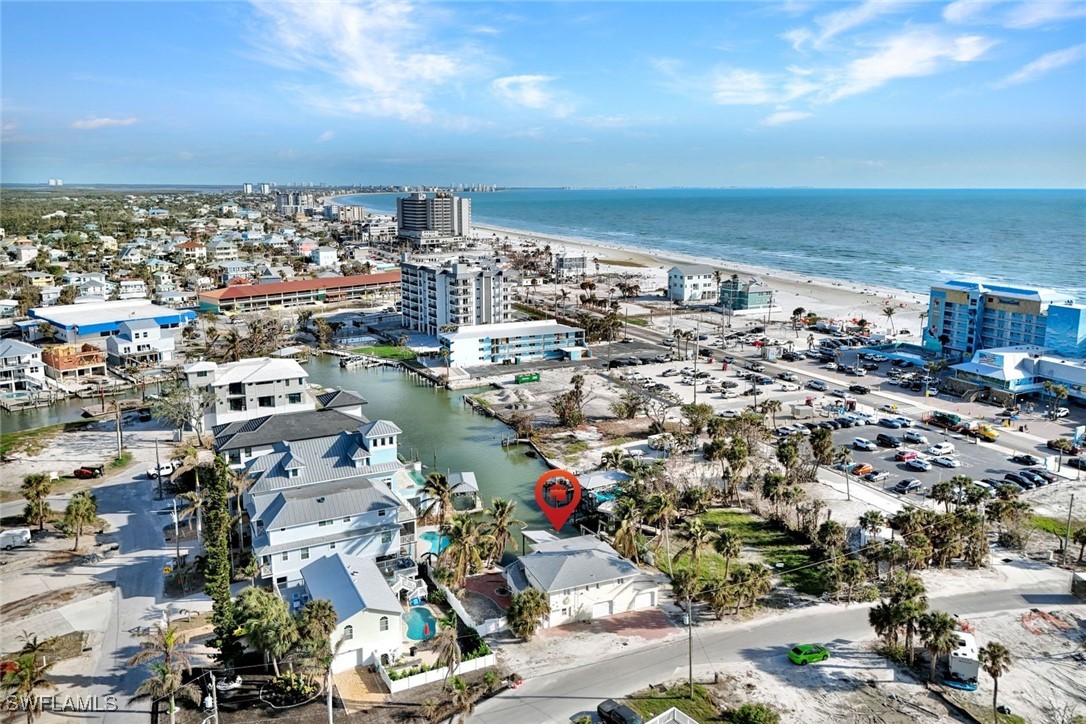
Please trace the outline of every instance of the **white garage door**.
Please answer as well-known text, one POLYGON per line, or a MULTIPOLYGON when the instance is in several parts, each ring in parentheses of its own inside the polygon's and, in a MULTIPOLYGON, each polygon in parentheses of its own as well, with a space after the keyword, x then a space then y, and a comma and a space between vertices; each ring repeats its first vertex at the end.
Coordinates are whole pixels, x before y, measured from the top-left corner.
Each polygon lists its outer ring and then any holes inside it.
POLYGON ((611 615, 612 611, 612 602, 607 601, 605 602, 598 602, 593 605, 592 612, 592 618, 594 619, 611 615))
POLYGON ((654 596, 654 592, 650 591, 637 593, 632 606, 633 611, 651 607, 655 605, 654 596))

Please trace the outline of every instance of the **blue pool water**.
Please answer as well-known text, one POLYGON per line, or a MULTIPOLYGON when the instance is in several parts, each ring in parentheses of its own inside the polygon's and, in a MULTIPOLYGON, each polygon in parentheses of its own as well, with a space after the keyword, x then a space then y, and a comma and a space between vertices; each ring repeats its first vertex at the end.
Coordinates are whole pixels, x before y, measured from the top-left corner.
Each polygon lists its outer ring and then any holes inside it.
POLYGON ((408 625, 407 637, 412 640, 420 641, 433 637, 437 632, 437 625, 435 617, 431 611, 424 607, 414 607, 407 612, 404 618, 408 625))
POLYGON ((439 554, 449 545, 449 540, 447 536, 441 535, 434 531, 426 531, 420 535, 420 538, 428 542, 430 546, 430 551, 435 554, 439 554))

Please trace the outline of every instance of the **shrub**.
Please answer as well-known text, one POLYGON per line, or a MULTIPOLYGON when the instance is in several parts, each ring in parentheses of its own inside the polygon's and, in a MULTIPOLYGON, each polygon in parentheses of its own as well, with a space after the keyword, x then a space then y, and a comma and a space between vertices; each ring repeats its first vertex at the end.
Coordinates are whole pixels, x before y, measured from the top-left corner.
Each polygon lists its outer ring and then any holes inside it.
POLYGON ((266 692, 268 701, 275 706, 290 706, 302 703, 317 695, 317 687, 305 678, 292 672, 287 672, 271 681, 266 692))
POLYGON ((734 724, 778 724, 780 721, 780 715, 768 705, 760 703, 746 703, 728 712, 729 719, 734 724))

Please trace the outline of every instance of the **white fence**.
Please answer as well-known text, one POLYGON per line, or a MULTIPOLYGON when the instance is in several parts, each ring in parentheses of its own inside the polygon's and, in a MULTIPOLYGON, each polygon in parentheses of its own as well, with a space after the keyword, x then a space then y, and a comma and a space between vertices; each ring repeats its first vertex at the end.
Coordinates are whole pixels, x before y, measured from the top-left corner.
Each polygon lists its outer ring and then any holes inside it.
POLYGON ((466 625, 475 629, 480 636, 487 636, 503 630, 507 627, 507 619, 503 617, 487 619, 481 623, 476 623, 452 591, 441 583, 434 582, 436 586, 445 596, 448 603, 466 625))
MULTIPOLYGON (((439 682, 445 680, 448 667, 443 667, 395 680, 391 679, 384 667, 378 664, 377 671, 385 684, 393 694, 427 684, 439 682)), ((453 675, 459 675, 496 665, 496 655, 492 653, 485 656, 463 662, 454 669, 453 675)))

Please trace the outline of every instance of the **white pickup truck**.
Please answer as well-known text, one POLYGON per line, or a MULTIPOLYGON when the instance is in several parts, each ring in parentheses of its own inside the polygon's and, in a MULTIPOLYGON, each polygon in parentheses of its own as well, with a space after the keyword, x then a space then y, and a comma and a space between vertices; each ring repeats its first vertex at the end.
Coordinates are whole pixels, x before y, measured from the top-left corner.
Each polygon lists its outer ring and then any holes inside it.
POLYGON ((173 461, 168 461, 157 465, 159 466, 149 468, 146 472, 147 477, 151 479, 156 479, 162 476, 167 477, 173 473, 179 466, 173 461))

